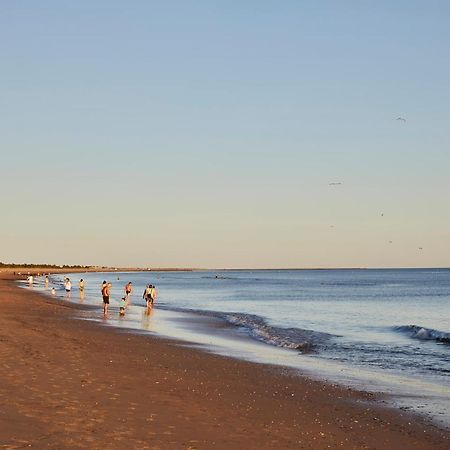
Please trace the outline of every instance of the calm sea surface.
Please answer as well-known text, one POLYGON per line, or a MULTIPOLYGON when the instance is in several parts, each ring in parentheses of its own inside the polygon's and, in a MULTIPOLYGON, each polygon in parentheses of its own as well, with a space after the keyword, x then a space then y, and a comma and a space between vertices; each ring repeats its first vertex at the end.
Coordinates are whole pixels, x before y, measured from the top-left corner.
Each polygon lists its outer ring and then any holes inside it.
POLYGON ((449 424, 450 382, 450 269, 405 269, 400 270, 269 270, 175 272, 147 272, 69 275, 74 288, 70 298, 64 293, 61 276, 52 276, 48 287, 44 287, 42 278, 38 282, 38 289, 58 288, 56 297, 99 307, 85 313, 87 319, 100 320, 100 285, 104 278, 113 283, 110 323, 126 328, 152 331, 210 347, 214 351, 253 360, 321 371, 329 378, 360 380, 362 385, 370 384, 406 396, 423 395, 433 400, 419 402, 421 407, 449 424), (154 314, 149 318, 144 316, 143 290, 147 283, 155 284, 159 292, 154 314), (118 301, 128 280, 134 284, 132 304, 123 320, 118 320, 118 301), (217 328, 197 326, 209 318, 230 326, 217 328), (80 299, 77 283, 82 276, 86 284, 84 299, 80 299))

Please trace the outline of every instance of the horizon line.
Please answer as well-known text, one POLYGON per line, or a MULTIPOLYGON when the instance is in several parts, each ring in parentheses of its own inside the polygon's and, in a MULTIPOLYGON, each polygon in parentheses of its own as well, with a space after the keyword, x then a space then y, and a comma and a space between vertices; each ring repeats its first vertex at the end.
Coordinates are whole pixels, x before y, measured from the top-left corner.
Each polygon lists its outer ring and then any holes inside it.
POLYGON ((241 271, 248 270, 277 270, 281 271, 298 270, 409 270, 432 269, 437 269, 441 270, 450 269, 450 266, 413 266, 409 267, 401 266, 353 266, 335 267, 331 266, 323 267, 267 267, 263 268, 251 267, 175 267, 128 267, 78 264, 63 264, 65 265, 42 263, 37 264, 31 263, 4 263, 0 262, 0 269, 32 269, 79 269, 94 270, 100 272, 103 270, 110 271, 228 271, 237 270, 241 271))

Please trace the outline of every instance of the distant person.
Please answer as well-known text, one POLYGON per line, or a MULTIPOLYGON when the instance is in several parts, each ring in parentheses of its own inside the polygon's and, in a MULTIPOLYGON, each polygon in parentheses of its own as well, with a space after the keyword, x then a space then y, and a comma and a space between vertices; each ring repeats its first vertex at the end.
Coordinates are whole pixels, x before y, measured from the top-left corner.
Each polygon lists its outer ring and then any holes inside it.
POLYGON ((157 295, 157 291, 155 286, 153 285, 149 286, 151 287, 150 296, 151 305, 152 307, 156 299, 157 295))
POLYGON ((83 302, 85 297, 85 293, 84 290, 79 290, 79 296, 81 304, 83 302))
POLYGON ((146 302, 147 311, 149 314, 152 305, 151 301, 151 297, 152 289, 150 284, 146 286, 146 287, 143 294, 143 298, 144 298, 146 302))
POLYGON ((107 315, 110 296, 110 292, 112 285, 111 283, 106 283, 106 281, 105 281, 102 286, 102 290, 103 306, 103 311, 105 316, 107 315))
POLYGON ((53 286, 51 290, 52 295, 56 295, 56 290, 53 286))
POLYGON ((80 291, 84 291, 85 284, 83 279, 80 279, 79 284, 79 289, 80 291))
POLYGON ((125 286, 125 293, 126 297, 127 297, 132 294, 133 289, 132 284, 132 282, 128 282, 125 286))
POLYGON ((33 276, 31 275, 30 274, 27 278, 28 283, 31 287, 33 284, 33 276))
POLYGON ((142 298, 147 302, 148 297, 150 292, 150 285, 146 285, 146 286, 143 293, 142 298))
POLYGON ((119 315, 121 316, 125 316, 125 311, 127 304, 127 297, 122 297, 119 303, 119 315))
POLYGON ((65 289, 67 293, 70 293, 72 288, 72 284, 69 278, 67 278, 65 282, 65 289))
POLYGON ((49 278, 47 274, 45 277, 45 287, 48 287, 49 282, 49 278))

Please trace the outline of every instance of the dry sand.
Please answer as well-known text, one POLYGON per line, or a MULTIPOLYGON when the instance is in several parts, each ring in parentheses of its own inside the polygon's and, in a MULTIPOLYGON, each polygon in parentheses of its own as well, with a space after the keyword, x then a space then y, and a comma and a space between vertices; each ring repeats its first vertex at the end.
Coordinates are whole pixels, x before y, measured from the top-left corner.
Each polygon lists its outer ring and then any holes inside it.
POLYGON ((378 405, 372 395, 314 381, 277 368, 212 355, 151 335, 134 335, 93 323, 74 319, 74 312, 79 306, 48 298, 28 289, 20 289, 13 283, 11 274, 1 272, 0 277, 0 405, 0 448, 181 449, 324 449, 328 448, 425 449, 450 449, 450 433, 425 422, 422 418, 378 405))

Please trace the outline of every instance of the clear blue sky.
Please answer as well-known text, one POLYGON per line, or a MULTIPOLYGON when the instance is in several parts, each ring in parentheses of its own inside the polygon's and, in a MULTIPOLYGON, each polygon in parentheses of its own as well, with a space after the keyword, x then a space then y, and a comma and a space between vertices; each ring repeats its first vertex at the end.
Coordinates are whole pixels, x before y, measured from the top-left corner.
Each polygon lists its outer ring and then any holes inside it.
POLYGON ((241 267, 450 266, 450 210, 447 197, 450 192, 450 3, 446 1, 187 1, 27 1, 3 0, 0 4, 0 108, 2 220, 0 227, 0 261, 152 266, 241 267))

